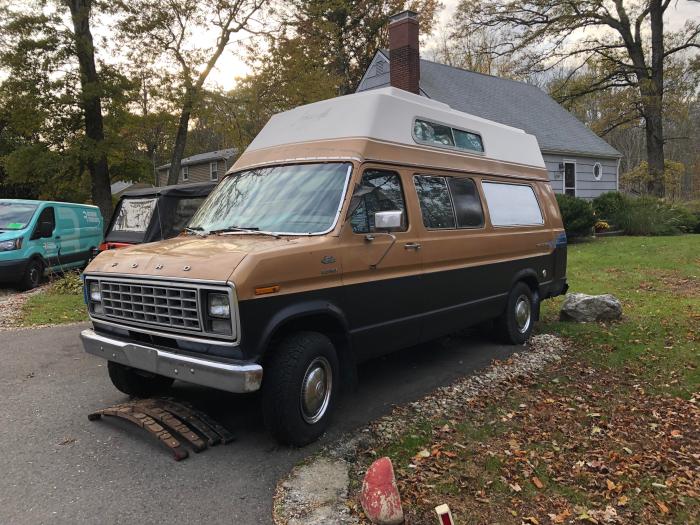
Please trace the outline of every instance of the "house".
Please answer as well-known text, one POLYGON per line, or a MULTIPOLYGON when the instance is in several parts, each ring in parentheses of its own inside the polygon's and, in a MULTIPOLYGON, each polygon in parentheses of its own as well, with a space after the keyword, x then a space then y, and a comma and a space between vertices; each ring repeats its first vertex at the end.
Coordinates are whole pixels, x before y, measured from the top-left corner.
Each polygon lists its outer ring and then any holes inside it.
MULTIPOLYGON (((234 147, 195 155, 188 157, 182 159, 181 164, 180 174, 178 182, 183 184, 197 182, 216 181, 220 179, 233 164, 237 155, 237 151, 234 147)), ((156 177, 158 186, 168 185, 168 172, 170 165, 169 163, 158 167, 156 177)))
POLYGON ((537 138, 548 171, 551 184, 555 192, 591 199, 603 193, 618 190, 620 153, 592 131, 538 87, 525 83, 469 71, 419 58, 418 19, 416 12, 406 11, 392 17, 389 28, 390 38, 390 50, 379 50, 367 69, 357 89, 358 92, 392 85, 447 104, 454 109, 521 129, 537 138))

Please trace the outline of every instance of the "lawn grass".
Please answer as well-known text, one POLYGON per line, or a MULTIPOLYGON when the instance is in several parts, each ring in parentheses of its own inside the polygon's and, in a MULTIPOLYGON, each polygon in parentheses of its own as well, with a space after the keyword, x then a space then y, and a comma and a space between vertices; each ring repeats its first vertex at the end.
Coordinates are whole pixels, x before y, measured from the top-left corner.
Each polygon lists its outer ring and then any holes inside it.
POLYGON ((624 319, 620 322, 606 324, 558 322, 558 313, 563 297, 544 302, 538 331, 557 334, 570 339, 578 347, 585 350, 585 356, 595 365, 608 369, 631 367, 651 379, 655 388, 663 389, 673 380, 671 391, 686 398, 700 386, 700 352, 697 347, 700 334, 700 234, 669 237, 623 237, 607 238, 569 246, 568 277, 571 291, 593 294, 611 293, 623 302, 624 319))
POLYGON ((79 275, 75 273, 70 273, 58 278, 50 283, 46 292, 32 295, 23 306, 19 322, 20 326, 28 327, 53 324, 60 324, 86 321, 88 317, 81 288, 79 275))
POLYGON ((449 502, 458 523, 666 523, 683 524, 700 520, 700 480, 692 475, 694 457, 700 454, 700 413, 697 406, 700 387, 700 235, 668 237, 615 237, 569 245, 568 273, 570 291, 592 294, 612 293, 622 301, 624 316, 619 322, 581 324, 558 321, 562 297, 544 302, 537 331, 562 336, 573 351, 534 377, 520 378, 507 389, 471 403, 445 425, 445 418, 409 423, 402 434, 385 441, 378 435, 377 449, 359 463, 387 454, 393 460, 408 519, 413 524, 434 523, 433 506, 449 502), (432 452, 428 459, 416 454, 422 449, 432 452))

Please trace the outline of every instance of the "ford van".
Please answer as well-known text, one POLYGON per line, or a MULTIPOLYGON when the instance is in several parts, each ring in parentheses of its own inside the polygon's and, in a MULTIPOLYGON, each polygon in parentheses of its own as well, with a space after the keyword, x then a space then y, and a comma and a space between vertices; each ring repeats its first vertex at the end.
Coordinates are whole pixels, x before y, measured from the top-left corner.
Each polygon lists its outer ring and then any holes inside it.
POLYGON ((116 206, 103 241, 98 250, 121 248, 137 244, 159 241, 177 236, 182 231, 198 208, 216 185, 216 181, 131 190, 123 194, 116 206))
POLYGON ((8 199, 0 199, 0 282, 13 284, 25 290, 38 286, 42 277, 47 271, 58 272, 85 266, 90 259, 93 251, 101 243, 103 232, 103 219, 97 206, 57 202, 8 199))
POLYGON ((93 327, 81 332, 85 350, 108 361, 109 377, 118 390, 134 396, 148 396, 169 387, 175 379, 230 392, 259 391, 265 423, 278 441, 299 446, 317 439, 326 427, 341 385, 352 383, 357 363, 493 319, 503 340, 513 344, 525 344, 537 320, 541 301, 566 291, 566 239, 559 211, 536 139, 520 130, 456 111, 444 104, 390 87, 307 105, 273 116, 193 217, 184 235, 167 241, 101 253, 85 271, 86 298, 93 327))

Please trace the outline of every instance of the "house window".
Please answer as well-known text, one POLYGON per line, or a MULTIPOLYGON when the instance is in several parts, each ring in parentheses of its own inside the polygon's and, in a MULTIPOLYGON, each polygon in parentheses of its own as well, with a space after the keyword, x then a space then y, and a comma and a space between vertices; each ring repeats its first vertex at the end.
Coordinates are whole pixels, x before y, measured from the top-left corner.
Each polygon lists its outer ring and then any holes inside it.
POLYGON ((565 194, 573 196, 577 195, 576 194, 576 164, 572 162, 564 162, 564 185, 563 189, 565 194))
POLYGON ((596 162, 593 167, 593 175, 595 179, 595 180, 600 181, 602 177, 602 166, 600 162, 596 162))
POLYGON ((218 162, 210 162, 209 169, 210 167, 210 178, 213 182, 218 180, 218 162))
POLYGON ((479 134, 450 127, 445 125, 419 119, 415 119, 413 129, 413 135, 416 142, 435 146, 453 148, 478 152, 484 152, 483 141, 479 134))
POLYGON ((189 173, 188 166, 184 166, 181 168, 181 172, 182 180, 184 181, 188 181, 189 179, 189 173))

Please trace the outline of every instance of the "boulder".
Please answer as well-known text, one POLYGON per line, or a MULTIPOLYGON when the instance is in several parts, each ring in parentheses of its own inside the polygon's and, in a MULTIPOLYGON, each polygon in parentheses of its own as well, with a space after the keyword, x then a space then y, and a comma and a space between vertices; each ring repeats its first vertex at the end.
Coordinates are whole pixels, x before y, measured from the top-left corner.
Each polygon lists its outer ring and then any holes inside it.
POLYGON ((611 294, 597 295, 590 295, 579 293, 567 294, 560 310, 560 319, 565 321, 586 322, 617 320, 621 318, 622 314, 622 306, 619 300, 611 294))
POLYGON ((360 501, 366 516, 373 524, 382 525, 399 525, 405 522, 400 497, 395 479, 392 462, 387 456, 375 461, 370 467, 365 475, 362 486, 360 501))

